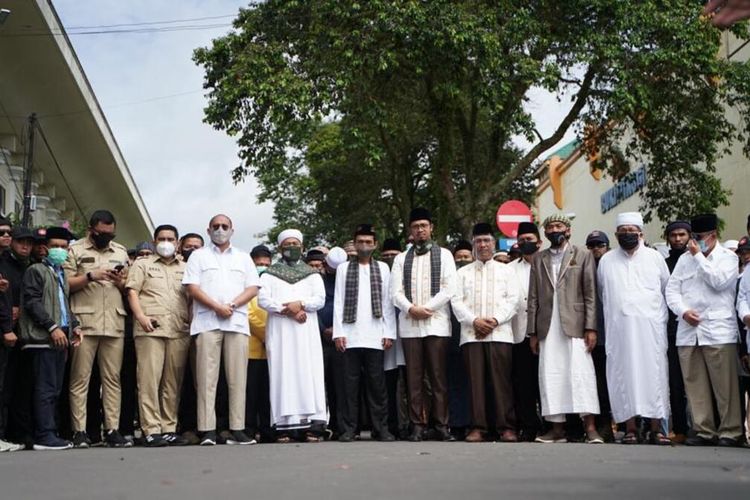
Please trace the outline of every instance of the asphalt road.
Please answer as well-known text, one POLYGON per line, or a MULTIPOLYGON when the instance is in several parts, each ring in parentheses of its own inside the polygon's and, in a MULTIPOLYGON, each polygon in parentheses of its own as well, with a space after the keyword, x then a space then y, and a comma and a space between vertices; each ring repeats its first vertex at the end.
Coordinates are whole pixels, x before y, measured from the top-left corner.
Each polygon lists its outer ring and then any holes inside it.
POLYGON ((58 452, 21 452, 0 454, 0 499, 237 499, 407 499, 411 500, 509 498, 628 498, 661 498, 719 500, 750 497, 750 449, 741 449, 569 444, 542 444, 361 442, 344 444, 326 443, 169 448, 95 449, 58 452))

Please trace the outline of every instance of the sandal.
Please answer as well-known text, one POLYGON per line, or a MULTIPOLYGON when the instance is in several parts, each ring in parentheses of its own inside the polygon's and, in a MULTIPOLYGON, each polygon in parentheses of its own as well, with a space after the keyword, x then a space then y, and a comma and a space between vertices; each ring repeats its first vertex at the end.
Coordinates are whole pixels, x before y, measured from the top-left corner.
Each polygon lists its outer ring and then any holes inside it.
POLYGON ((627 445, 638 444, 638 439, 636 433, 632 432, 627 432, 623 438, 622 439, 621 443, 627 445))
POLYGON ((323 439, 322 437, 311 434, 307 434, 305 438, 305 441, 309 443, 317 443, 322 441, 323 439))
POLYGON ((672 443, 670 439, 661 432, 651 432, 649 439, 650 444, 664 446, 671 445, 672 443))
POLYGON ((276 443, 283 444, 287 444, 291 442, 291 438, 288 436, 280 436, 276 439, 276 443))

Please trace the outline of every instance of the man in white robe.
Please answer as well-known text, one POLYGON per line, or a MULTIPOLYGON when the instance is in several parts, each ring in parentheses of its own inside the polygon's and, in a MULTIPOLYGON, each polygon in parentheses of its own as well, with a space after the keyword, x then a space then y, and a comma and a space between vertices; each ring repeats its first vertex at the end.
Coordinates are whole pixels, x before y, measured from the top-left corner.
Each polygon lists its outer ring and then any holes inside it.
POLYGON ((668 418, 670 413, 667 348, 667 306, 663 293, 669 279, 669 271, 665 261, 659 252, 643 245, 643 219, 640 213, 628 212, 617 215, 616 235, 620 248, 602 255, 598 268, 598 289, 602 302, 605 322, 608 390, 613 418, 618 423, 626 422, 626 432, 622 444, 638 444, 636 416, 650 418, 650 439, 651 444, 668 445, 672 443, 660 430, 660 420, 668 418))
POLYGON ((258 295, 258 304, 269 313, 266 328, 266 343, 270 380, 272 420, 281 442, 288 442, 292 436, 312 442, 319 441, 327 420, 324 377, 323 357, 316 312, 325 304, 325 288, 319 273, 301 261, 303 236, 299 230, 290 229, 282 232, 277 239, 282 260, 269 267, 261 278, 262 293, 258 295))

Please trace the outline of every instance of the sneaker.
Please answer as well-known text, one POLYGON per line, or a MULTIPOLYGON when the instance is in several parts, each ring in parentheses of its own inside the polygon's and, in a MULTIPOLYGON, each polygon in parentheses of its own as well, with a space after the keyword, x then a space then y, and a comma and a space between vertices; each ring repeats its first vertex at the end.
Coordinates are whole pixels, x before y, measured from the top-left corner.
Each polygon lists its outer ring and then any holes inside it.
POLYGON ((104 439, 108 447, 120 448, 131 447, 133 446, 133 443, 129 441, 122 437, 118 430, 114 429, 105 432, 104 439))
POLYGON ((168 446, 168 442, 159 434, 152 434, 145 436, 144 443, 144 447, 163 447, 168 446))
POLYGON ((73 443, 69 441, 60 438, 56 436, 51 437, 36 443, 35 442, 32 449, 39 451, 68 450, 73 448, 73 443))
POLYGON ((162 435, 162 436, 169 446, 185 446, 191 444, 188 439, 178 434, 174 433, 166 433, 162 435))
POLYGON ((20 451, 25 449, 25 445, 16 443, 8 442, 9 441, 0 440, 0 452, 11 452, 20 451))
POLYGON ((72 440, 74 448, 87 448, 91 447, 91 441, 85 431, 75 431, 72 440))
POLYGON ((217 437, 215 431, 208 431, 204 432, 200 443, 201 446, 213 446, 217 444, 217 437))
POLYGON ((543 435, 539 436, 535 439, 535 442, 540 443, 548 444, 555 443, 567 443, 567 439, 565 435, 558 433, 553 430, 551 430, 543 435))
POLYGON ((226 440, 226 444, 231 445, 250 445, 257 444, 256 440, 247 436, 243 430, 236 430, 234 431, 230 431, 230 436, 226 440))

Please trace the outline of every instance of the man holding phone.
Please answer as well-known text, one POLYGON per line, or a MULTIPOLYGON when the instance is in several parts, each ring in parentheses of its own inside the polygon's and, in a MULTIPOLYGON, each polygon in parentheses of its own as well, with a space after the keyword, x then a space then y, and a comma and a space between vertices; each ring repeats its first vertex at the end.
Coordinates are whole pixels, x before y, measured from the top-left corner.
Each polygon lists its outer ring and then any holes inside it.
POLYGON ((81 344, 73 349, 70 378, 71 425, 74 432, 73 443, 75 447, 86 448, 92 444, 86 432, 87 396, 93 361, 97 359, 101 377, 105 427, 104 439, 109 447, 127 447, 133 445, 118 432, 121 401, 120 373, 123 356, 125 319, 126 313, 123 301, 123 293, 126 275, 124 266, 128 259, 126 247, 114 242, 116 222, 112 213, 106 210, 97 210, 91 215, 87 237, 70 245, 69 255, 64 267, 71 294, 71 309, 78 319, 85 336, 81 344))

